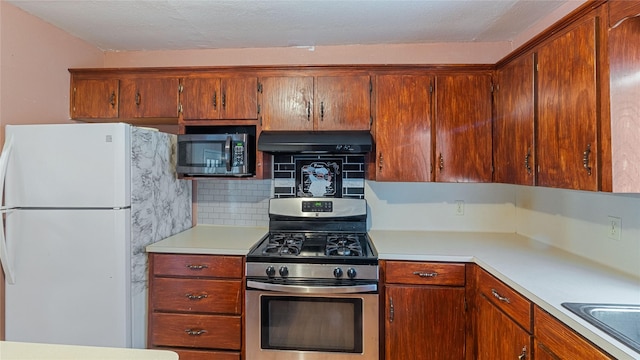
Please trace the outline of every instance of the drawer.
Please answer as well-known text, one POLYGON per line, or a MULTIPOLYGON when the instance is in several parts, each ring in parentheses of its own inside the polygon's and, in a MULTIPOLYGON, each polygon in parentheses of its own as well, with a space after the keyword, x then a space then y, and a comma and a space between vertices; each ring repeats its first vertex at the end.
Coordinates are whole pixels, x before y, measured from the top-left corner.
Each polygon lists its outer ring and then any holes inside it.
POLYGON ((534 337, 537 343, 541 343, 550 350, 557 356, 562 359, 608 360, 612 358, 593 345, 593 344, 571 329, 537 306, 535 306, 535 311, 534 315, 535 323, 534 329, 535 332, 534 337))
POLYGON ((236 278, 241 279, 243 274, 243 258, 239 256, 190 255, 170 254, 152 254, 154 258, 153 263, 153 271, 154 275, 184 276, 203 277, 236 278))
POLYGON ((176 352, 179 356, 179 360, 240 360, 240 352, 211 351, 197 350, 189 350, 173 348, 160 348, 163 349, 170 350, 176 352))
POLYGON ((438 285, 461 286, 465 286, 465 265, 463 264, 424 262, 394 261, 386 261, 385 280, 388 283, 426 285, 438 285))
POLYGON ((196 312, 226 314, 231 314, 240 315, 242 307, 242 280, 223 280, 201 279, 179 278, 164 278, 158 277, 152 279, 152 292, 150 297, 153 310, 196 312))
POLYGON ((479 270, 477 285, 479 293, 483 294, 486 298, 490 301, 530 333, 532 332, 532 302, 490 274, 483 270, 479 270))
POLYGON ((164 313, 153 313, 152 318, 151 345, 156 346, 185 347, 219 349, 227 349, 240 351, 241 347, 241 316, 205 315, 178 314, 164 313))

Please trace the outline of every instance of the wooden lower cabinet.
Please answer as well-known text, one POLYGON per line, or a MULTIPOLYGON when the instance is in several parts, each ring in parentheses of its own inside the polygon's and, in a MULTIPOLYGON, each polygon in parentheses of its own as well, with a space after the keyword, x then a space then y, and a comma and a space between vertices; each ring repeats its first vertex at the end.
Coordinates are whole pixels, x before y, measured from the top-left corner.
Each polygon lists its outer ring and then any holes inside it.
MULTIPOLYGON (((531 352, 531 348, 532 336, 513 321, 488 300, 485 296, 480 295, 477 306, 478 312, 477 343, 477 360, 496 360, 503 359, 507 360, 518 359, 520 355, 528 356, 531 352)), ((529 358, 524 356, 522 359, 529 358)))
POLYGON ((614 358, 605 353, 571 329, 537 306, 535 306, 534 313, 535 357, 536 360, 568 360, 572 359, 589 360, 609 360, 614 358))
POLYGON ((465 358, 466 322, 465 297, 465 265, 436 263, 387 261, 384 266, 385 270, 384 326, 385 360, 433 360, 459 360, 465 358))
POLYGON ((229 256, 168 254, 154 254, 149 254, 150 266, 148 347, 166 349, 175 351, 180 355, 180 359, 195 360, 205 359, 220 360, 241 360, 242 346, 243 281, 243 256, 229 256))
POLYGON ((476 341, 477 360, 494 360, 531 359, 532 348, 533 344, 531 302, 499 280, 480 268, 476 268, 476 284, 477 288, 476 301, 476 331, 475 335, 476 341))

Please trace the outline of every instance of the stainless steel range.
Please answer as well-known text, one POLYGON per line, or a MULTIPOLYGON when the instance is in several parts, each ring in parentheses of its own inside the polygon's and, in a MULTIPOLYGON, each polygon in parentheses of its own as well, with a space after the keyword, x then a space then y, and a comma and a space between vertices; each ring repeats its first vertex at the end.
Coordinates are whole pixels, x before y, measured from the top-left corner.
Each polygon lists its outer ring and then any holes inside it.
POLYGON ((269 233, 252 248, 246 258, 246 345, 248 359, 308 360, 325 359, 378 359, 378 264, 377 253, 366 232, 367 201, 360 199, 332 198, 286 198, 270 200, 269 211, 270 220, 269 233))

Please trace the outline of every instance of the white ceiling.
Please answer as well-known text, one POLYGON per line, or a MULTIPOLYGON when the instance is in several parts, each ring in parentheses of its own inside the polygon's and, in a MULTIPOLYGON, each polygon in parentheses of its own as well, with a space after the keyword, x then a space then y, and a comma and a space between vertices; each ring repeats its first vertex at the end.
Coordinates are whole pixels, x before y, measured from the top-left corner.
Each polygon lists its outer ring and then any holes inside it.
POLYGON ((570 0, 290 0, 23 0, 4 0, 106 51, 199 49, 204 48, 246 48, 400 43, 464 42, 493 42, 510 41, 539 20, 570 0))

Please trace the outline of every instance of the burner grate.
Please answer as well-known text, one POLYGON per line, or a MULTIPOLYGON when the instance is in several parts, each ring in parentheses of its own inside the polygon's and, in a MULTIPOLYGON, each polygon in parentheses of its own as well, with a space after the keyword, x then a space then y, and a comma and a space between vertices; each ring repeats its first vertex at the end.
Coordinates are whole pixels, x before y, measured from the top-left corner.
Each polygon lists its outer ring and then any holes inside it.
POLYGON ((264 255, 276 254, 277 255, 297 255, 301 252, 302 245, 305 239, 304 234, 298 233, 272 233, 270 236, 263 252, 264 255))
POLYGON ((357 234, 330 234, 327 236, 326 253, 327 256, 352 256, 356 257, 363 256, 363 252, 360 240, 357 234))

